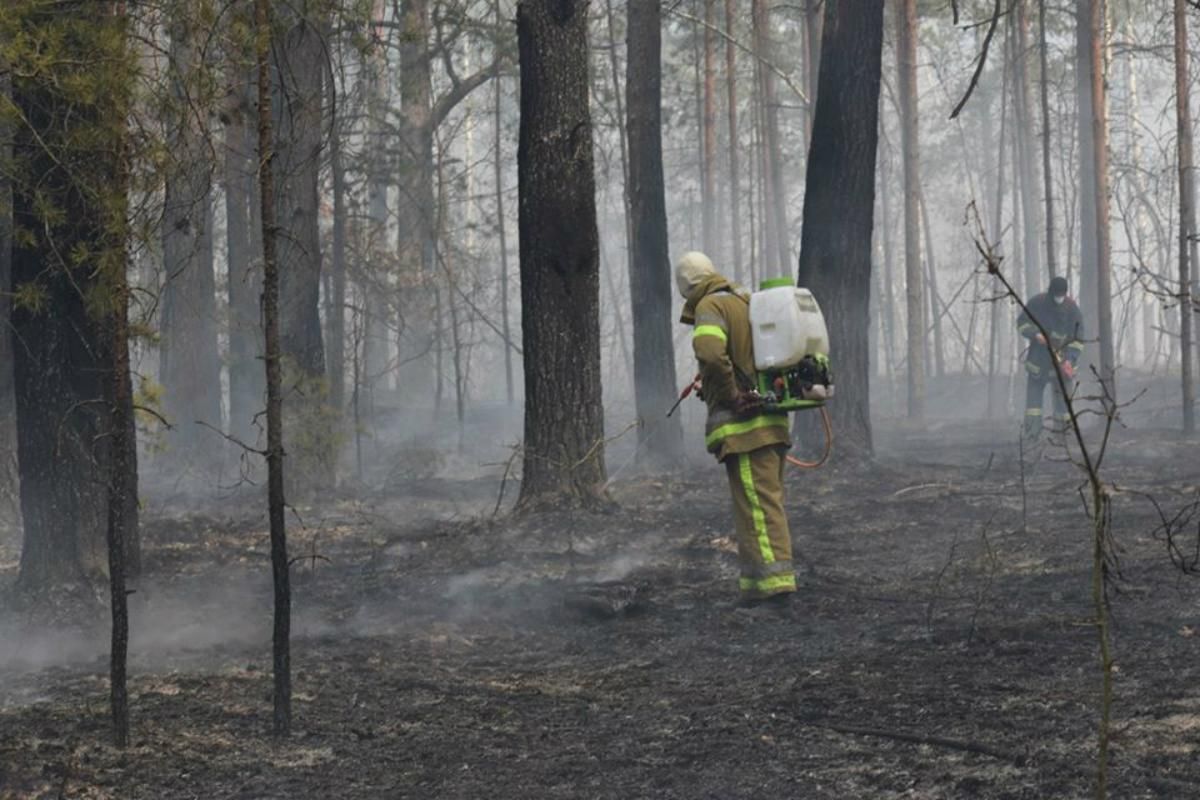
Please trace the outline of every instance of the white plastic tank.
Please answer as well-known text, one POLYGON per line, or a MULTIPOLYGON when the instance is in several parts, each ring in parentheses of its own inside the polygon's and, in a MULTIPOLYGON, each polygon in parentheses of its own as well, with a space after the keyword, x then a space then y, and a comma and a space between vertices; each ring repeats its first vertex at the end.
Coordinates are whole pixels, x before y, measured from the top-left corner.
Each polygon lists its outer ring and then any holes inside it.
POLYGON ((760 291, 752 293, 750 300, 750 318, 756 370, 782 369, 796 364, 806 355, 828 355, 828 336, 824 320, 816 300, 809 290, 795 287, 789 278, 775 278, 763 282, 760 291))

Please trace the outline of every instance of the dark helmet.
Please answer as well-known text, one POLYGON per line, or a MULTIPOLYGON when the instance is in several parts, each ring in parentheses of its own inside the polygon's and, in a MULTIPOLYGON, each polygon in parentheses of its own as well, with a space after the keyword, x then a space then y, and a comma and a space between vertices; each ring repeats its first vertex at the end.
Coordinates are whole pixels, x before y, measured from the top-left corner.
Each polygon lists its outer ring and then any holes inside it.
POLYGON ((1061 297, 1068 295, 1068 284, 1067 279, 1061 276, 1056 276, 1050 281, 1049 290, 1049 294, 1054 297, 1061 297))

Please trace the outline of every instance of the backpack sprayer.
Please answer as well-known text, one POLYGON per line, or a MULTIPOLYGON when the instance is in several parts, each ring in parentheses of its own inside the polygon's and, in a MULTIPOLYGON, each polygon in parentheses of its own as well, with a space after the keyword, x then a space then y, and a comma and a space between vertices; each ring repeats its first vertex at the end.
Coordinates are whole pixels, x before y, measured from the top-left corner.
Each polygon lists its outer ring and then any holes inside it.
MULTIPOLYGON (((756 374, 751 381, 751 394, 760 402, 762 410, 770 412, 789 412, 820 408, 826 437, 825 454, 816 462, 804 462, 788 456, 788 462, 804 468, 815 468, 827 461, 832 449, 832 428, 825 404, 835 393, 828 352, 829 348, 827 327, 817 301, 809 290, 796 287, 790 278, 773 278, 762 282, 760 290, 750 295, 749 312, 756 374)), ((698 376, 683 389, 668 416, 700 385, 698 376)))

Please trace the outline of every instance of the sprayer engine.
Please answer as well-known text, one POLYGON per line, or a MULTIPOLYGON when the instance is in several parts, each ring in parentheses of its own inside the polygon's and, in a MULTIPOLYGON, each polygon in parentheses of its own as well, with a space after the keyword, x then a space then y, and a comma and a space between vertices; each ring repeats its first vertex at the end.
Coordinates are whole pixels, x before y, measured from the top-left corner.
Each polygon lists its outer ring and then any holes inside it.
POLYGON ((759 371, 757 391, 767 408, 782 411, 795 411, 823 406, 834 394, 833 378, 828 358, 820 354, 804 356, 797 364, 784 368, 759 371))

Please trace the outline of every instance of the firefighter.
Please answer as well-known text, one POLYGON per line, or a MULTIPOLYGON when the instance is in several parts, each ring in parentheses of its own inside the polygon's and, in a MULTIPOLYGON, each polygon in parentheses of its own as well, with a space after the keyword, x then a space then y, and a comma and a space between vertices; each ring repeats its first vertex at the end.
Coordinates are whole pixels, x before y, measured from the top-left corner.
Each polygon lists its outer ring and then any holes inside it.
POLYGON ((754 389, 754 369, 748 293, 719 274, 705 254, 691 251, 682 256, 676 267, 676 284, 685 302, 680 322, 693 325, 692 347, 699 365, 703 400, 707 403, 706 447, 725 466, 732 494, 741 574, 739 584, 743 605, 786 614, 796 587, 790 533, 784 507, 783 475, 786 453, 791 444, 788 416, 780 413, 765 413, 754 389))
POLYGON ((1056 376, 1051 350, 1056 354, 1068 391, 1073 391, 1075 383, 1075 370, 1084 348, 1083 340, 1084 332, 1082 314, 1076 302, 1068 294, 1068 283, 1064 277, 1054 277, 1050 283, 1048 291, 1037 295, 1027 303, 1028 312, 1023 311, 1018 319, 1018 332, 1029 341, 1024 364, 1027 372, 1027 395, 1023 434, 1030 440, 1036 441, 1043 431, 1043 401, 1046 384, 1052 386, 1055 427, 1065 430, 1069 420, 1066 402, 1056 376), (1034 319, 1044 328, 1051 338, 1047 341, 1034 319))

